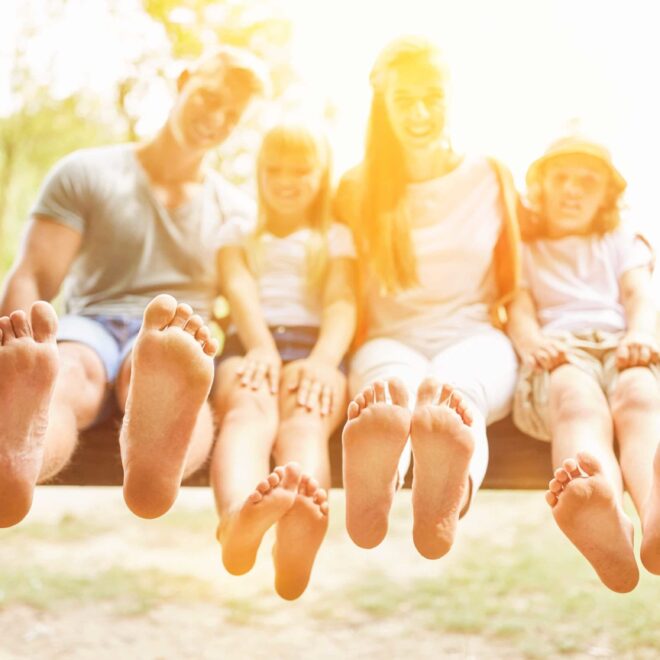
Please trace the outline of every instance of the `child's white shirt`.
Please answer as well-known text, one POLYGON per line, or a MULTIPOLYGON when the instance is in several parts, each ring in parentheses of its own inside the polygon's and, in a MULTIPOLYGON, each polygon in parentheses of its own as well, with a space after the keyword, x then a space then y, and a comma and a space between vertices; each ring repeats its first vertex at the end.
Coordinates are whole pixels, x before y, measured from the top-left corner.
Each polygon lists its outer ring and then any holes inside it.
POLYGON ((639 267, 650 267, 653 260, 652 252, 643 240, 628 228, 619 228, 604 235, 569 236, 558 239, 541 239, 523 244, 523 287, 529 289, 536 304, 539 321, 544 331, 564 330, 574 332, 587 329, 615 332, 625 330, 627 323, 620 293, 620 279, 626 272, 639 267))
MULTIPOLYGON (((303 228, 282 238, 266 232, 260 237, 259 272, 254 273, 258 286, 262 313, 268 326, 302 326, 319 327, 321 322, 323 290, 310 290, 308 279, 307 246, 311 233, 310 228, 303 228)), ((246 249, 250 238, 256 230, 256 220, 246 220, 237 218, 228 220, 220 229, 218 239, 218 249, 230 246, 238 246, 246 249)), ((355 258, 356 254, 352 233, 347 226, 333 222, 328 230, 326 239, 329 260, 340 258, 355 258)))

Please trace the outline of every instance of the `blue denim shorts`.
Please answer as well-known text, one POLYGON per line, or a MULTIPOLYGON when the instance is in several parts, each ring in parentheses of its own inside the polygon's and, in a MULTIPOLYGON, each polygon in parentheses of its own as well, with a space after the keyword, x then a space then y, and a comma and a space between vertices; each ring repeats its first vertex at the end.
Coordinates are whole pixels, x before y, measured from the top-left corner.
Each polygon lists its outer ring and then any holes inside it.
POLYGON ((66 315, 59 319, 59 324, 57 338, 57 342, 77 342, 88 346, 97 353, 104 366, 108 383, 113 384, 121 366, 131 350, 133 346, 142 323, 142 318, 98 315, 90 316, 66 315))
POLYGON ((101 423, 118 412, 116 401, 112 389, 121 366, 131 351, 142 323, 142 318, 98 315, 90 316, 66 315, 59 319, 57 342, 76 342, 90 347, 99 357, 105 369, 107 385, 105 395, 99 413, 91 426, 101 423))
MULTIPOLYGON (((319 328, 312 326, 273 326, 270 330, 282 360, 284 364, 309 357, 319 337, 319 328)), ((226 335, 222 353, 216 359, 216 365, 231 357, 244 356, 246 351, 236 332, 226 335)), ((342 360, 339 369, 346 375, 347 368, 346 361, 342 360)))

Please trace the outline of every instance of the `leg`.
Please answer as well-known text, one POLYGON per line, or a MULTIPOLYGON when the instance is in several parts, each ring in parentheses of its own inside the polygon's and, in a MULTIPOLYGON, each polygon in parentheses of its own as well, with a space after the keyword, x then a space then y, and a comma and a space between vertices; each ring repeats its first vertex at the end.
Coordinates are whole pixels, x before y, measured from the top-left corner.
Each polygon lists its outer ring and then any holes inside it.
POLYGON ((613 449, 612 422, 608 404, 600 388, 592 377, 573 365, 564 365, 552 372, 550 380, 550 417, 553 460, 560 465, 545 497, 552 508, 553 515, 560 528, 592 565, 605 585, 616 592, 628 592, 636 586, 639 576, 633 550, 633 525, 622 509, 622 479, 613 449))
POLYGON ((641 561, 650 572, 660 575, 660 453, 660 387, 654 373, 649 368, 631 368, 620 373, 610 399, 615 430, 620 452, 620 463, 625 484, 640 515, 643 537, 641 549, 641 561))
POLYGON ((434 379, 426 379, 420 386, 411 426, 411 439, 414 462, 412 499, 414 520, 413 533, 414 543, 420 554, 429 559, 436 559, 445 555, 452 546, 460 513, 469 502, 469 468, 475 445, 472 410, 452 386, 441 387, 434 379))
POLYGON ((7 527, 20 522, 31 508, 34 487, 42 468, 50 402, 59 365, 55 336, 57 320, 54 310, 48 303, 38 302, 32 306, 29 319, 23 311, 13 312, 10 317, 0 317, 0 527, 7 527))
POLYGON ((348 420, 343 432, 343 480, 346 499, 346 524, 349 535, 358 546, 369 548, 377 546, 387 534, 389 512, 396 489, 402 484, 410 462, 409 436, 411 411, 419 384, 423 379, 429 363, 423 355, 401 343, 390 339, 374 339, 363 345, 351 361, 349 384, 354 397, 348 408, 348 420))
POLYGON ((13 432, 9 437, 0 432, 0 456, 2 480, 0 484, 0 527, 16 524, 26 515, 30 508, 35 483, 46 481, 54 476, 66 465, 76 447, 78 430, 91 424, 98 415, 106 393, 106 376, 103 364, 95 351, 88 346, 74 342, 55 343, 56 316, 50 305, 40 302, 31 309, 31 323, 27 323, 24 313, 1 320, 0 374, 4 377, 0 383, 0 405, 3 427, 13 432), (16 451, 20 447, 20 461, 16 461, 16 451), (6 412, 2 407, 5 402, 10 402, 6 412), (21 384, 29 384, 28 390, 21 389, 21 384))
MULTIPOLYGON (((517 357, 507 336, 493 328, 489 328, 448 347, 432 359, 428 374, 438 382, 451 384, 470 409, 473 421, 471 426, 474 443, 474 449, 470 463, 470 496, 477 492, 484 478, 488 465, 489 451, 486 431, 487 425, 505 417, 511 409, 518 371, 517 357)), ((465 513, 471 502, 471 496, 466 503, 465 513)))
POLYGON ((214 404, 219 422, 219 432, 211 463, 211 480, 221 521, 218 531, 218 539, 222 546, 222 557, 225 568, 232 574, 239 575, 248 572, 254 564, 257 552, 265 532, 283 516, 293 504, 300 479, 299 467, 291 464, 276 470, 264 481, 269 471, 269 461, 278 423, 277 399, 264 386, 256 391, 241 386, 236 370, 242 358, 232 358, 223 362, 218 369, 214 404))
MULTIPOLYGON (((172 506, 180 485, 200 414, 205 405, 213 377, 213 355, 218 346, 189 306, 176 303, 175 299, 167 295, 159 295, 146 307, 143 324, 133 349, 131 375, 126 402, 126 410, 120 434, 120 445, 124 470, 124 498, 130 509, 139 516, 153 518, 163 514, 172 506)), ((211 445, 212 433, 206 414, 206 425, 201 427, 208 437, 196 442, 205 446, 211 445)))
POLYGON ((285 384, 280 396, 280 424, 274 449, 275 461, 281 465, 293 460, 301 465, 303 473, 294 505, 278 522, 273 557, 275 568, 275 587, 279 595, 289 600, 298 598, 305 590, 309 581, 314 560, 327 530, 328 520, 328 509, 326 489, 330 487, 330 469, 328 453, 328 438, 342 421, 346 404, 346 379, 338 370, 333 387, 333 410, 329 416, 322 418, 317 410, 308 411, 296 404, 296 392, 289 392, 286 384, 289 369, 285 366, 282 379, 285 384))

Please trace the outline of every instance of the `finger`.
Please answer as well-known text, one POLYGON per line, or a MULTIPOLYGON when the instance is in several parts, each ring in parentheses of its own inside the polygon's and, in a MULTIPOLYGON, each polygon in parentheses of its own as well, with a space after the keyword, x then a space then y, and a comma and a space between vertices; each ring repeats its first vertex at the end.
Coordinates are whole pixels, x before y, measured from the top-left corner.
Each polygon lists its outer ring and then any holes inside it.
POLYGON ((638 344, 633 344, 629 346, 629 355, 628 366, 632 367, 633 366, 637 366, 640 362, 640 348, 638 344))
POLYGON ((318 405, 320 405, 320 397, 323 385, 320 382, 316 381, 312 384, 307 401, 307 409, 311 411, 314 408, 318 405))
POLYGON ((642 366, 648 366, 651 362, 652 351, 650 347, 646 345, 640 345, 639 350, 639 364, 642 366))
POLYGON ((241 381, 241 386, 249 386, 253 376, 256 366, 253 361, 246 361, 243 367, 241 374, 242 374, 241 381))
POLYGON ((301 406, 306 406, 307 401, 311 384, 311 382, 309 378, 303 376, 300 380, 300 383, 298 389, 297 404, 301 406))
POLYGON ((627 366, 629 359, 629 350, 627 345, 623 344, 618 347, 616 354, 616 358, 617 366, 620 368, 627 366))
POLYGON ((279 367, 275 365, 271 365, 268 371, 267 377, 270 389, 271 394, 277 394, 279 389, 280 375, 280 371, 279 367))
POLYGON ((255 390, 259 389, 263 383, 265 378, 268 371, 268 365, 264 363, 258 363, 256 369, 254 370, 250 384, 252 389, 255 390))
POLYGON ((321 398, 321 415, 324 416, 329 415, 332 410, 332 387, 325 385, 322 391, 321 398))

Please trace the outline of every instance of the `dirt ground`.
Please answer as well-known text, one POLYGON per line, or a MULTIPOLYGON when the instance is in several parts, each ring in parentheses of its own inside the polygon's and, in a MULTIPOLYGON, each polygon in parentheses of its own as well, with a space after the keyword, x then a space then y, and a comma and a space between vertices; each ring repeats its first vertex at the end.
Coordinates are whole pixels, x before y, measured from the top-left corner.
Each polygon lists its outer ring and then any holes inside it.
MULTIPOLYGON (((521 494, 484 493, 463 523, 459 539, 451 554, 440 562, 429 562, 416 555, 410 536, 410 492, 405 492, 396 499, 389 536, 379 548, 367 552, 352 546, 343 528, 343 492, 331 492, 331 527, 305 596, 293 603, 282 601, 273 592, 268 538, 254 570, 248 576, 232 577, 221 568, 213 533, 214 518, 209 491, 205 489, 184 489, 172 513, 157 521, 139 521, 125 510, 119 489, 40 488, 31 515, 18 529, 0 532, 0 658, 60 659, 67 660, 217 658, 263 659, 316 658, 506 658, 549 657, 557 651, 564 657, 653 657, 654 647, 617 653, 605 631, 579 646, 547 643, 535 649, 533 630, 509 638, 504 625, 504 633, 481 634, 476 613, 482 606, 477 574, 472 582, 465 557, 479 557, 479 540, 488 539, 489 552, 513 553, 523 523, 529 529, 549 523, 541 493, 521 494), (454 579, 455 595, 434 592, 425 600, 422 591, 444 579, 454 579)), ((511 601, 523 620, 533 601, 515 582, 498 590, 520 589, 520 599, 511 601)), ((557 627, 556 635, 572 634, 573 630, 557 627)), ((550 530, 551 540, 562 540, 550 530)))

